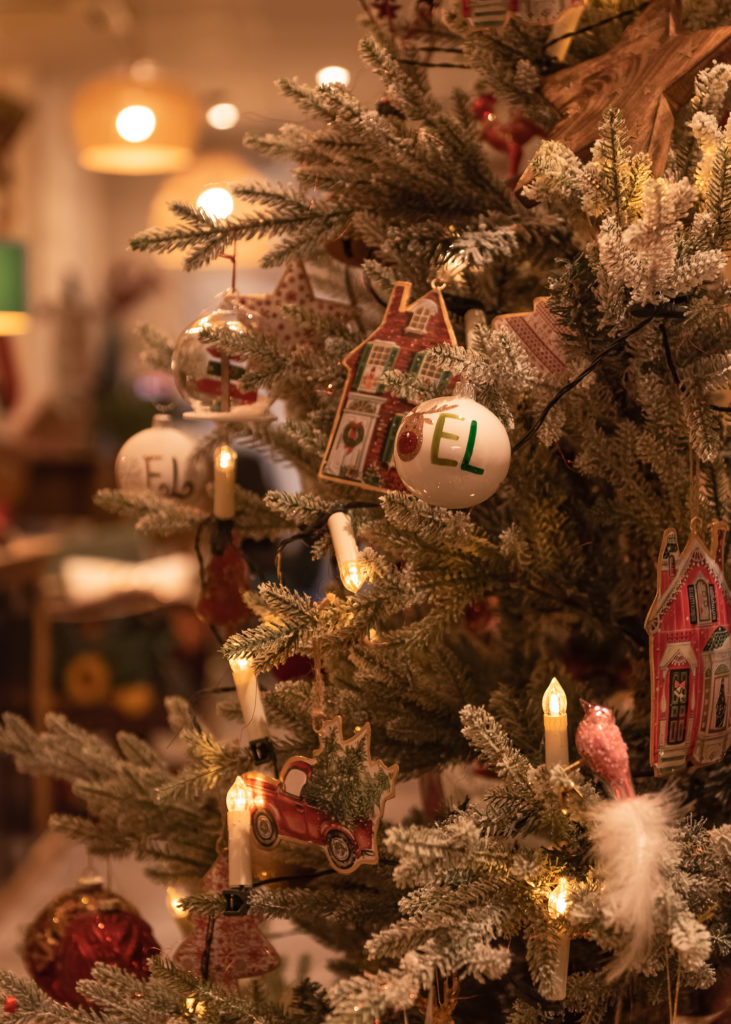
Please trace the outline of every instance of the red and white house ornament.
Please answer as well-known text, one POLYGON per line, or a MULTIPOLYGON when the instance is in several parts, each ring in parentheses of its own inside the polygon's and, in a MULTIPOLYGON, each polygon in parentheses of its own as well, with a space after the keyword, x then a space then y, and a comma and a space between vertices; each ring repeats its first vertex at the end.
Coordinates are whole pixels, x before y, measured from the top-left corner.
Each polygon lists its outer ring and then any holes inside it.
POLYGON ((398 281, 393 287, 381 324, 342 360, 349 372, 320 471, 321 478, 375 490, 404 489, 396 468, 394 447, 398 427, 413 405, 389 392, 383 376, 388 369, 416 373, 417 378, 445 394, 449 391, 452 376, 438 367, 428 350, 439 344, 457 345, 443 297, 438 289, 433 289, 410 303, 411 283, 398 281))
POLYGON ((433 505, 455 509, 474 506, 494 494, 507 474, 511 458, 511 445, 506 429, 492 412, 469 397, 454 395, 425 401, 406 415, 398 430, 395 446, 395 461, 400 478, 410 491, 433 505))
POLYGON ((151 427, 142 430, 130 437, 120 449, 115 462, 115 478, 119 488, 132 491, 149 490, 158 495, 196 503, 204 499, 209 470, 206 460, 198 453, 199 443, 197 439, 173 423, 172 418, 166 414, 156 414, 153 418, 151 427))
POLYGON ((731 737, 731 703, 729 699, 729 683, 731 662, 731 594, 724 573, 724 552, 728 527, 726 523, 714 521, 711 525, 710 551, 693 529, 684 548, 680 551, 676 531, 670 527, 663 535, 657 567, 657 593, 644 625, 650 640, 651 695, 651 730, 650 759, 656 775, 665 775, 684 767, 687 761, 697 765, 707 765, 723 760, 731 737))

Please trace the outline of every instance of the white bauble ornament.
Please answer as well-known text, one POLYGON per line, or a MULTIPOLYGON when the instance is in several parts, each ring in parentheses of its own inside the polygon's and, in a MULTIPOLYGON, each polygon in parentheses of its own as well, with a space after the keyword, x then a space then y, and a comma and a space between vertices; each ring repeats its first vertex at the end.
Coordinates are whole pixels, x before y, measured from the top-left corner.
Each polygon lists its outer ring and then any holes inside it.
MULTIPOLYGON (((259 317, 244 306, 242 296, 230 289, 220 297, 220 306, 200 316, 181 333, 174 346, 171 365, 176 385, 181 395, 190 402, 195 413, 211 412, 218 413, 222 408, 221 352, 214 345, 201 341, 200 334, 206 328, 215 329, 225 327, 236 333, 242 334, 259 329, 259 317)), ((242 389, 239 382, 245 368, 241 361, 229 358, 229 390, 231 407, 253 404, 257 401, 257 391, 242 389)))
POLYGON ((420 404, 404 417, 396 436, 394 451, 395 465, 401 480, 410 491, 434 505, 454 509, 474 506, 493 494, 507 474, 511 456, 511 446, 505 427, 493 413, 472 399, 464 396, 447 396, 428 400, 420 404))
POLYGON ((194 437, 172 424, 171 416, 164 414, 158 414, 153 417, 152 426, 141 431, 129 438, 119 451, 115 463, 115 477, 119 488, 134 491, 149 490, 161 496, 180 499, 195 503, 204 499, 209 470, 206 460, 198 455, 199 442, 194 437))

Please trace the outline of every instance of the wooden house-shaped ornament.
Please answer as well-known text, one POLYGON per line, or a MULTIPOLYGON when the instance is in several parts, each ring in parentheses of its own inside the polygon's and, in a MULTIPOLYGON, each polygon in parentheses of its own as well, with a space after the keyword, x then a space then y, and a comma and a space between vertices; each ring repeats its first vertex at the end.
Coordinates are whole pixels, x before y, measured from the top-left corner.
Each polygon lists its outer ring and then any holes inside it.
POLYGON ((435 388, 435 394, 448 394, 451 375, 439 368, 428 350, 439 344, 457 345, 442 294, 434 288, 410 304, 411 283, 398 281, 393 288, 381 323, 369 336, 348 353, 343 362, 348 371, 343 393, 320 471, 321 478, 378 490, 404 490, 394 465, 394 446, 397 430, 404 416, 414 405, 389 393, 383 377, 387 370, 408 371, 435 388))
POLYGON ((711 525, 711 551, 694 532, 680 553, 676 531, 671 528, 664 532, 657 568, 657 594, 646 618, 645 627, 650 640, 651 692, 651 730, 650 759, 656 775, 665 775, 685 766, 686 762, 702 765, 722 761, 729 743, 731 727, 729 693, 729 669, 731 665, 731 595, 724 574, 724 551, 728 526, 717 521, 711 525))

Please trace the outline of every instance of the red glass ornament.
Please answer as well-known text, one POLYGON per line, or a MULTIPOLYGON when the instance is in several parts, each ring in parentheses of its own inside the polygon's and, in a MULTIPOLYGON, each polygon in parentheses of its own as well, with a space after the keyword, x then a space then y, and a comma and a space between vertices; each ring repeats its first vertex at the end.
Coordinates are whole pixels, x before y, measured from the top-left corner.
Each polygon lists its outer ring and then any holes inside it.
POLYGON ((308 658, 302 655, 296 654, 293 655, 280 665, 271 669, 271 674, 279 681, 285 681, 296 679, 304 678, 310 675, 313 669, 313 662, 308 658))
POLYGON ((5 996, 4 1012, 12 1014, 16 1012, 17 1006, 17 998, 10 996, 5 996))
POLYGON ((92 967, 97 962, 116 965, 141 977, 147 976, 147 959, 160 951, 149 926, 128 902, 95 882, 81 885, 75 889, 62 894, 44 909, 27 930, 24 949, 24 959, 29 972, 40 988, 56 1000, 73 1005, 88 1005, 88 1001, 76 992, 76 982, 90 976, 92 967))

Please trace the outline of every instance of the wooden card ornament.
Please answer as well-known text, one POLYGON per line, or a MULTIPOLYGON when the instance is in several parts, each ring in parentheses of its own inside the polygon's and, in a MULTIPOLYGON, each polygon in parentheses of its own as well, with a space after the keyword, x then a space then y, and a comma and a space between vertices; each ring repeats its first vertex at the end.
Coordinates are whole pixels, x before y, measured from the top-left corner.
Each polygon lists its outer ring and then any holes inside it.
POLYGON ((650 760, 656 775, 666 775, 685 766, 687 761, 699 766, 723 761, 731 736, 729 682, 731 662, 731 594, 724 575, 724 551, 728 528, 726 523, 714 521, 711 525, 710 551, 693 530, 681 553, 675 529, 668 528, 663 535, 657 567, 657 594, 646 618, 645 627, 650 640, 651 700, 651 729, 650 760))
POLYGON ((318 730, 320 744, 311 757, 293 756, 285 764, 278 779, 258 772, 250 772, 240 777, 246 785, 251 816, 250 835, 262 847, 269 848, 284 840, 312 844, 322 848, 331 867, 339 873, 348 874, 366 864, 378 864, 377 835, 385 804, 394 794, 398 765, 387 766, 370 755, 370 724, 366 725, 347 740, 343 738, 340 716, 324 721, 318 730))
POLYGON ((563 347, 563 329, 559 320, 550 310, 548 297, 541 297, 534 300, 532 311, 500 315, 494 318, 492 325, 493 329, 503 328, 509 331, 531 361, 542 373, 546 380, 557 384, 566 382, 569 376, 563 347))
POLYGON ((544 78, 541 92, 563 117, 551 131, 552 139, 563 143, 581 157, 587 155, 596 138, 598 126, 606 107, 619 107, 631 129, 635 148, 649 153, 655 175, 662 175, 665 166, 676 112, 692 98, 695 75, 715 59, 724 60, 731 58, 731 25, 685 33, 680 30, 679 4, 674 0, 653 0, 625 31, 619 43, 602 55, 561 70, 544 78))
POLYGON ((429 349, 440 344, 457 345, 445 303, 439 290, 435 288, 410 303, 411 283, 398 281, 393 288, 381 323, 370 335, 349 352, 343 361, 348 374, 319 475, 324 479, 379 491, 404 489, 394 464, 394 444, 399 425, 414 404, 390 394, 383 377, 386 370, 401 370, 416 373, 418 379, 436 387, 443 395, 449 391, 451 375, 439 369, 429 355, 429 349))

